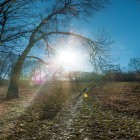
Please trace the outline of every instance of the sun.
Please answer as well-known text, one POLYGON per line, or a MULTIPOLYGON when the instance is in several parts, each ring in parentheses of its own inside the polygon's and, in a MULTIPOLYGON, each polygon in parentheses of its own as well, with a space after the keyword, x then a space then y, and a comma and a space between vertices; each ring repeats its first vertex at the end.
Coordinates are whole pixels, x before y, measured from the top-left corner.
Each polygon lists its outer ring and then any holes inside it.
POLYGON ((88 57, 89 52, 88 52, 89 50, 83 46, 82 45, 80 41, 75 38, 70 37, 70 38, 63 39, 65 38, 60 39, 57 43, 54 50, 54 54, 52 58, 51 63, 53 63, 55 64, 55 68, 59 68, 60 66, 64 72, 77 71, 87 71, 88 68, 89 70, 89 55, 88 57))
POLYGON ((58 57, 58 61, 63 64, 64 62, 64 64, 73 65, 75 63, 77 56, 77 55, 74 51, 70 50, 64 50, 60 52, 59 51, 58 57))
POLYGON ((57 63, 65 68, 65 70, 69 70, 67 71, 71 70, 78 65, 78 61, 81 56, 80 55, 77 50, 71 49, 64 49, 62 50, 62 49, 58 51, 60 52, 58 52, 56 57, 57 63))

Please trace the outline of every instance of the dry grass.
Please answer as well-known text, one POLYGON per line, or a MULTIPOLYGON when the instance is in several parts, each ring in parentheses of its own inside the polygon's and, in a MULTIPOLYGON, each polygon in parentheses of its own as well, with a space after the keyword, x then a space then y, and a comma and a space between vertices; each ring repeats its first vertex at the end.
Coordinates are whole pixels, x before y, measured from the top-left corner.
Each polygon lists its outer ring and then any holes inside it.
POLYGON ((31 135, 36 134, 37 129, 39 129, 35 127, 40 127, 40 125, 43 125, 44 121, 48 120, 47 122, 52 120, 54 118, 64 105, 68 105, 68 104, 79 92, 82 89, 90 83, 77 82, 79 83, 67 82, 53 81, 48 83, 47 83, 43 86, 38 86, 33 88, 33 89, 26 87, 21 87, 20 90, 19 94, 20 98, 7 101, 5 98, 6 96, 7 87, 1 87, 0 90, 0 139, 8 139, 7 136, 12 134, 13 133, 14 133, 20 136, 17 137, 24 137, 24 135, 31 137, 31 135), (25 127, 21 129, 20 127, 24 127, 23 126, 25 127), (23 133, 23 135, 20 134, 23 133))
MULTIPOLYGON (((74 118, 73 127, 73 131, 71 137, 69 136, 72 139, 83 139, 87 137, 91 139, 125 139, 136 138, 136 139, 140 137, 139 130, 140 128, 139 123, 139 119, 135 116, 128 115, 127 113, 123 113, 123 111, 127 111, 135 113, 139 111, 139 83, 123 83, 119 82, 117 83, 109 83, 105 85, 99 85, 91 87, 87 90, 88 98, 84 98, 82 101, 83 94, 79 99, 79 103, 82 105, 75 104, 78 108, 79 114, 74 118), (120 112, 114 110, 116 110, 122 111, 120 112), (106 107, 110 106, 111 108, 106 107)), ((70 107, 72 103, 71 103, 79 93, 83 89, 92 83, 78 82, 74 83, 55 81, 53 81, 39 88, 40 90, 33 99, 29 107, 28 106, 21 108, 20 106, 24 105, 24 101, 26 104, 30 93, 30 89, 20 89, 20 98, 12 100, 9 104, 8 101, 4 101, 7 106, 5 109, 8 115, 3 114, 3 118, 0 116, 0 123, 1 127, 6 128, 0 130, 0 132, 4 135, 0 135, 0 139, 42 139, 47 139, 51 138, 55 133, 57 137, 58 131, 57 126, 59 127, 56 120, 58 115, 62 120, 67 119, 64 117, 68 109, 71 113, 70 107), (13 113, 15 116, 11 117, 13 113)), ((65 125, 61 120, 62 126, 65 125)), ((71 116, 72 114, 67 115, 71 116)))
POLYGON ((47 119, 51 119, 51 120, 56 116, 58 112, 60 112, 63 107, 65 106, 69 106, 69 105, 72 101, 79 93, 80 91, 89 85, 89 83, 81 82, 73 82, 63 81, 65 82, 59 81, 51 81, 42 87, 39 94, 38 94, 34 100, 34 107, 36 104, 40 105, 41 110, 40 111, 40 115, 39 115, 41 120, 47 119))
POLYGON ((0 87, 0 138, 1 140, 3 136, 4 138, 6 134, 7 136, 8 131, 10 131, 13 127, 14 129, 15 123, 15 122, 19 116, 20 116, 26 112, 27 108, 31 103, 34 98, 34 97, 36 94, 33 90, 25 89, 20 89, 19 96, 20 94, 20 98, 9 100, 7 101, 5 97, 6 97, 6 95, 7 87, 0 87))
POLYGON ((96 93, 97 91, 99 95, 103 100, 104 104, 105 104, 110 107, 114 109, 119 111, 123 111, 128 112, 132 114, 139 114, 140 112, 140 83, 132 82, 113 82, 105 85, 99 86, 96 87, 96 93))

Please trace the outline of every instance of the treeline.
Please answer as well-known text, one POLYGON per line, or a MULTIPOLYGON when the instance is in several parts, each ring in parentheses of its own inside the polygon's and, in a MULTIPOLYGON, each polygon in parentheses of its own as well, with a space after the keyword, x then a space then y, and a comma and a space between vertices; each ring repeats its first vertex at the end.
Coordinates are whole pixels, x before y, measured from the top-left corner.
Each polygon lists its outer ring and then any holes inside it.
POLYGON ((96 82, 109 82, 107 81, 114 82, 140 82, 140 71, 139 73, 137 72, 138 73, 130 72, 124 72, 120 71, 108 70, 101 74, 99 74, 92 72, 72 72, 70 75, 70 79, 68 80, 72 81, 76 81, 78 82, 80 81, 87 82, 91 81, 96 82))
POLYGON ((108 72, 107 70, 103 76, 102 75, 102 80, 107 81, 122 81, 127 82, 140 81, 140 72, 132 72, 128 71, 130 72, 116 71, 118 70, 114 71, 110 70, 108 72))
MULTIPOLYGON (((105 68, 104 69, 103 71, 98 73, 96 72, 85 72, 77 71, 66 73, 63 72, 63 70, 60 71, 51 75, 49 71, 46 69, 43 73, 47 74, 46 75, 46 79, 47 81, 52 79, 54 78, 59 81, 66 81, 85 82, 91 82, 89 81, 96 82, 109 82, 107 81, 114 82, 136 82, 140 82, 140 58, 131 58, 129 64, 128 62, 128 67, 124 68, 123 68, 119 65, 111 65, 105 68), (48 78, 49 76, 49 80, 48 78)), ((21 83, 24 81, 26 81, 26 83, 30 82, 32 79, 33 70, 34 72, 36 68, 37 69, 42 69, 38 62, 34 60, 34 61, 29 60, 31 61, 25 61, 23 68, 20 79, 21 81, 21 83)), ((15 61, 11 61, 7 59, 7 63, 1 63, 0 65, 3 66, 0 70, 0 85, 8 85, 9 83, 9 78, 10 74, 9 70, 13 68, 14 63, 11 63, 15 61)), ((38 78, 40 77, 42 76, 38 76, 38 78)))
POLYGON ((120 82, 118 81, 124 82, 122 81, 127 82, 133 82, 137 81, 140 82, 140 58, 131 58, 129 63, 128 66, 129 67, 123 68, 122 69, 120 65, 111 65, 105 68, 102 72, 98 73, 92 72, 73 72, 69 73, 69 80, 72 81, 72 80, 77 81, 88 81, 101 82, 105 82, 109 81, 114 82, 116 81, 120 82))
POLYGON ((140 58, 131 58, 129 62, 127 67, 125 68, 121 68, 120 65, 116 65, 111 67, 107 70, 105 70, 103 74, 103 78, 104 80, 113 81, 125 81, 129 82, 129 81, 131 82, 136 81, 140 81, 140 58))

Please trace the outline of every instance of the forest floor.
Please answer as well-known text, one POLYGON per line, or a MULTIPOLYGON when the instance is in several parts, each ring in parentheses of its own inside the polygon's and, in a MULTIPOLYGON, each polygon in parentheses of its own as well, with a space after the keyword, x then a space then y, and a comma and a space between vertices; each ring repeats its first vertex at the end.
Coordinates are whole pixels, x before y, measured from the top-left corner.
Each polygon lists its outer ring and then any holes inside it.
MULTIPOLYGON (((42 140, 64 140, 68 139, 73 140, 80 140, 121 139, 127 139, 140 140, 140 83, 130 83, 118 82, 116 83, 109 83, 105 85, 94 85, 89 87, 81 92, 78 93, 72 98, 63 104, 59 104, 62 100, 55 96, 58 100, 53 100, 51 96, 51 102, 48 102, 50 98, 46 98, 48 99, 47 103, 46 103, 44 95, 36 96, 35 98, 36 93, 33 91, 25 91, 24 96, 19 99, 14 99, 9 106, 10 108, 5 107, 5 111, 1 111, 0 121, 0 139, 27 140, 33 139, 42 140), (39 100, 39 102, 30 102, 34 99, 39 100), (89 97, 84 97, 85 92, 89 97), (11 110, 11 114, 8 115, 9 110, 11 110), (43 102, 43 104, 39 104, 40 101, 43 102), (13 101, 15 103, 12 105, 13 101), (6 129, 1 129, 2 127, 6 129)), ((0 104, 7 104, 7 101, 6 101, 2 103, 0 104)), ((66 100, 66 98, 63 99, 66 100)))

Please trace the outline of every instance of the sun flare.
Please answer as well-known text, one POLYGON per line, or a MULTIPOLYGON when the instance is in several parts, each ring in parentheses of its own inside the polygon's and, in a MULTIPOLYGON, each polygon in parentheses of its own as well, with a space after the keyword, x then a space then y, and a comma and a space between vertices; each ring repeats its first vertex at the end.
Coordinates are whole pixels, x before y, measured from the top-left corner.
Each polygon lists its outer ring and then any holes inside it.
POLYGON ((78 54, 75 52, 71 50, 64 50, 60 52, 59 51, 57 58, 57 60, 60 64, 64 66, 67 65, 71 65, 71 66, 75 64, 77 57, 78 59, 78 54))
POLYGON ((69 71, 73 70, 79 65, 81 60, 79 60, 83 57, 81 57, 81 53, 77 50, 73 48, 68 48, 70 49, 66 48, 68 49, 59 50, 59 52, 57 54, 56 59, 58 64, 62 66, 65 70, 69 71))
POLYGON ((88 68, 89 70, 89 58, 88 53, 90 52, 88 52, 89 50, 83 47, 80 41, 77 39, 70 37, 70 38, 59 40, 56 46, 54 53, 55 54, 53 58, 51 63, 55 64, 55 69, 58 68, 62 68, 63 71, 68 71, 66 72, 73 71, 87 71, 88 68))

